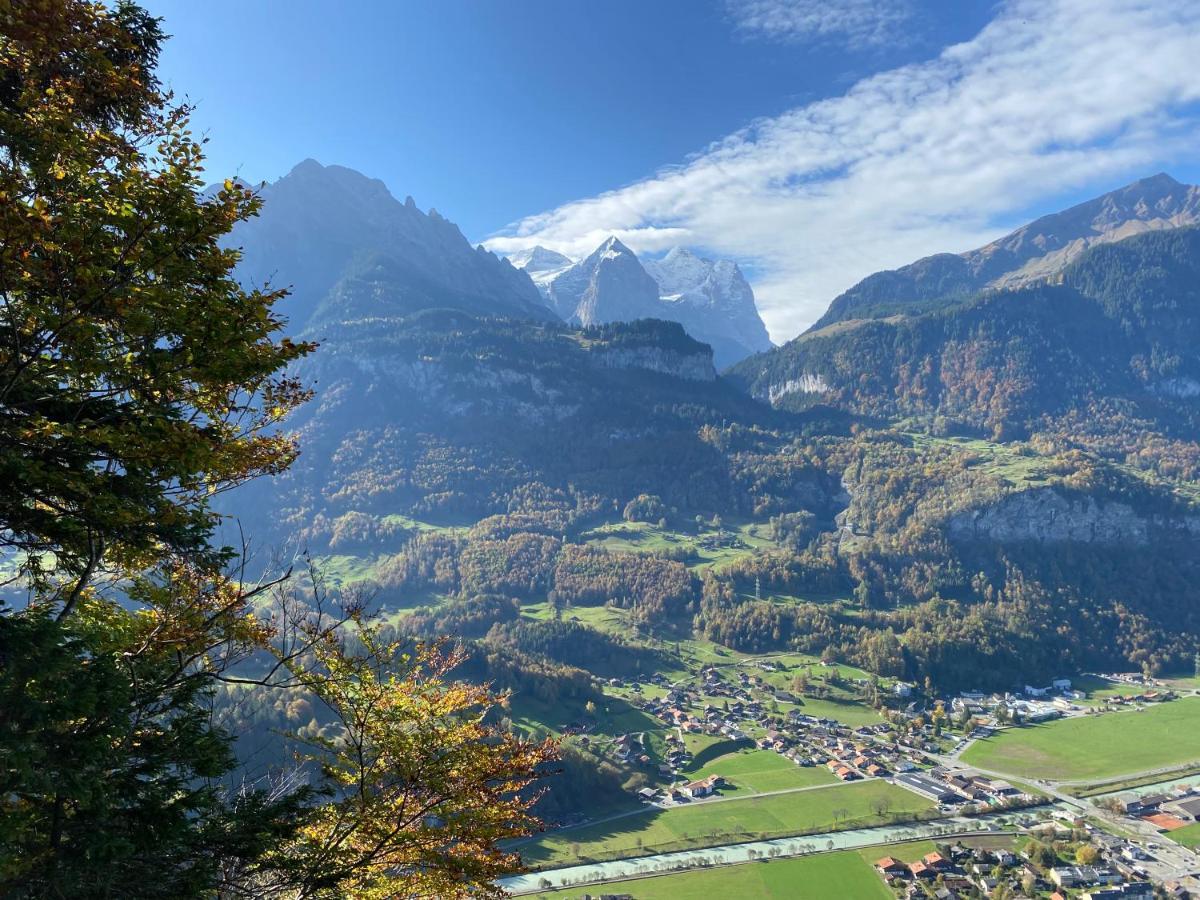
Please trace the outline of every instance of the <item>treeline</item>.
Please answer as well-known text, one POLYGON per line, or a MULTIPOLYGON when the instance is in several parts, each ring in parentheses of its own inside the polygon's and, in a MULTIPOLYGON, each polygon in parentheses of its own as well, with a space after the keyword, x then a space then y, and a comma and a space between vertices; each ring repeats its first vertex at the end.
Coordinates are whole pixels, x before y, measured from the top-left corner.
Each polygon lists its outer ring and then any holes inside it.
POLYGON ((643 646, 629 644, 616 637, 572 620, 537 620, 520 619, 496 624, 487 632, 485 641, 488 645, 506 648, 518 653, 540 656, 561 663, 581 668, 599 677, 634 677, 654 672, 661 660, 656 652, 643 646))
POLYGON ((593 606, 608 603, 630 611, 636 620, 651 625, 664 626, 691 612, 695 597, 691 575, 683 563, 642 554, 609 553, 606 549, 581 545, 568 545, 563 547, 554 571, 554 587, 549 598, 552 604, 560 606, 593 606))
POLYGON ((919 680, 927 677, 943 688, 1004 690, 1020 681, 1045 680, 1064 672, 1135 665, 1151 675, 1190 667, 1200 631, 1193 562, 1180 565, 1176 550, 1148 554, 1079 547, 1071 549, 1024 548, 1019 560, 995 550, 991 561, 975 558, 996 570, 990 576, 981 572, 972 579, 968 594, 962 599, 933 598, 887 610, 872 610, 839 601, 779 603, 746 599, 727 578, 707 577, 695 626, 705 637, 742 651, 759 652, 789 648, 840 659, 880 674, 919 680))

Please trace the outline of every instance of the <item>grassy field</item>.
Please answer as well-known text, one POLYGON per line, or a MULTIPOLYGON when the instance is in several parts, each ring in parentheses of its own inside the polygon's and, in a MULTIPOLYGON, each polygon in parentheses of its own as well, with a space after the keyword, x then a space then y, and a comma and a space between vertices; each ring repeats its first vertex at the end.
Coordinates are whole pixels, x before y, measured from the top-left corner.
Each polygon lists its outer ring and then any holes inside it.
POLYGON ((1183 828, 1172 831, 1167 834, 1170 839, 1183 846, 1195 849, 1200 847, 1200 823, 1194 823, 1183 828))
POLYGON ((860 702, 831 700, 815 698, 805 698, 798 707, 803 713, 813 716, 834 719, 853 728, 863 725, 872 725, 884 721, 879 713, 870 707, 860 702))
POLYGON ((1178 691, 1193 691, 1200 690, 1200 677, 1190 673, 1180 673, 1175 675, 1166 675, 1162 676, 1162 680, 1166 681, 1171 687, 1178 691))
POLYGON ((706 549, 699 546, 698 541, 716 536, 717 530, 707 525, 698 533, 694 531, 677 531, 650 523, 621 521, 598 526, 581 535, 581 541, 618 552, 658 553, 686 549, 692 553, 687 566, 697 570, 723 566, 742 557, 777 546, 768 536, 769 526, 761 523, 726 523, 722 530, 726 537, 733 536, 739 545, 706 549))
POLYGON ((564 900, 581 897, 586 893, 627 893, 640 900, 711 900, 733 896, 741 900, 790 900, 885 900, 893 896, 868 863, 852 850, 812 856, 691 871, 678 874, 611 883, 591 888, 578 888, 537 895, 542 900, 564 900))
POLYGON ((688 776, 698 780, 713 774, 720 775, 733 783, 739 791, 747 793, 760 793, 825 784, 837 783, 835 776, 823 767, 800 767, 775 752, 769 750, 747 749, 722 755, 688 776))
POLYGON ((906 842, 868 847, 851 852, 857 853, 864 862, 873 866, 874 862, 882 857, 889 856, 907 863, 912 863, 918 861, 925 855, 936 850, 936 844, 930 840, 916 840, 906 842))
POLYGON ((1200 760, 1200 699, 1186 698, 1136 712, 1126 711, 1070 719, 1003 731, 991 738, 976 742, 962 755, 963 763, 1020 777, 1070 781, 1098 780, 1200 760))
POLYGON ((570 865, 581 860, 603 860, 767 838, 878 824, 895 818, 912 819, 933 808, 932 804, 910 792, 876 779, 862 782, 732 801, 702 801, 668 810, 647 810, 609 821, 547 834, 519 847, 527 865, 544 866, 570 865), (878 808, 885 808, 885 815, 879 815, 878 808))
POLYGON ((1017 486, 1027 486, 1052 480, 1053 472, 1048 460, 1034 454, 1021 454, 1016 446, 967 437, 939 437, 919 432, 908 433, 915 448, 948 447, 965 453, 969 456, 971 465, 992 476, 1017 486))

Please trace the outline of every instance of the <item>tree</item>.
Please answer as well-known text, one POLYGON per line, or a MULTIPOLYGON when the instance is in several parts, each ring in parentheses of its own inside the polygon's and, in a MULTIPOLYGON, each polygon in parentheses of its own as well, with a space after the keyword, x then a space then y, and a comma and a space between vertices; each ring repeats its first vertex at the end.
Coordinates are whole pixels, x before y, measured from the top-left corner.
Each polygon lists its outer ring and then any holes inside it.
POLYGON ((232 276, 238 253, 220 244, 233 225, 257 212, 259 201, 251 191, 229 181, 211 197, 200 196, 202 147, 187 131, 189 107, 173 104, 152 75, 162 37, 157 21, 128 2, 111 10, 82 0, 44 0, 20 5, 0 19, 3 77, 0 99, 0 450, 0 545, 15 551, 34 587, 68 614, 93 578, 105 565, 144 568, 166 548, 212 556, 210 496, 260 474, 280 471, 295 453, 290 439, 275 427, 305 394, 281 369, 313 348, 278 336, 283 321, 272 311, 283 291, 244 291, 232 276), (54 576, 45 570, 52 553, 54 576))
POLYGON ((485 716, 499 701, 486 688, 447 681, 447 675, 463 661, 462 652, 383 638, 381 627, 354 612, 352 633, 311 624, 311 654, 286 660, 287 669, 321 701, 340 725, 338 739, 311 738, 312 758, 319 763, 332 796, 304 825, 299 837, 278 854, 286 864, 273 874, 277 887, 294 887, 297 896, 502 896, 493 879, 521 868, 519 855, 498 850, 497 842, 531 833, 539 824, 531 809, 539 794, 528 791, 554 753, 553 742, 525 740, 486 724, 485 716))
POLYGON ((46 607, 0 620, 0 746, 6 763, 0 771, 0 789, 7 799, 0 816, 0 891, 6 896, 129 896, 173 898, 199 895, 216 883, 222 864, 253 865, 266 851, 271 840, 293 832, 312 793, 306 789, 276 799, 254 792, 232 799, 219 792, 217 779, 234 767, 226 734, 212 728, 201 694, 208 687, 204 678, 178 678, 174 653, 128 653, 130 645, 145 637, 149 622, 107 604, 85 598, 65 628, 46 607))
POLYGON ((438 895, 495 893, 492 875, 514 864, 495 842, 533 825, 526 786, 551 747, 522 741, 483 723, 501 697, 445 679, 458 657, 420 646, 397 658, 352 603, 341 617, 292 606, 264 615, 272 583, 251 585, 233 550, 212 545, 214 494, 289 466, 296 449, 280 423, 308 394, 283 371, 314 347, 280 337, 279 290, 244 290, 232 275, 239 254, 221 244, 233 225, 258 210, 256 195, 231 181, 211 194, 201 193, 202 147, 187 131, 188 107, 175 104, 153 77, 162 36, 157 21, 131 3, 35 0, 0 9, 0 483, 0 549, 17 562, 31 594, 26 609, 0 611, 0 888, 5 896, 198 896, 268 893, 278 886, 297 897, 339 896, 401 876, 383 860, 411 860, 438 895), (250 690, 301 685, 337 715, 337 738, 310 738, 309 759, 290 780, 230 789, 231 739, 212 719, 213 685, 237 681, 250 690), (434 812, 418 819, 400 796, 417 799, 434 812), (245 663, 275 656, 265 675, 245 663))
POLYGON ((1077 849, 1075 856, 1076 862, 1080 865, 1094 865, 1099 857, 1099 853, 1096 847, 1088 843, 1080 845, 1077 849))
POLYGON ((188 896, 213 885, 223 861, 261 859, 269 840, 294 830, 306 795, 221 791, 215 781, 233 766, 228 736, 213 726, 207 707, 213 671, 205 662, 262 634, 245 612, 256 595, 223 573, 232 552, 209 545, 214 519, 207 502, 220 490, 289 465, 295 449, 277 424, 306 394, 279 371, 313 348, 277 337, 283 322, 271 311, 280 291, 243 291, 231 274, 238 255, 219 243, 234 223, 256 212, 254 194, 231 183, 207 198, 199 195, 201 147, 187 132, 187 107, 173 105, 152 75, 162 37, 157 21, 133 5, 43 0, 6 7, 0 18, 0 476, 0 546, 18 565, 31 593, 27 609, 0 615, 0 690, 6 698, 0 713, 0 791, 11 800, 0 807, 0 892, 58 896, 129 895, 188 896))

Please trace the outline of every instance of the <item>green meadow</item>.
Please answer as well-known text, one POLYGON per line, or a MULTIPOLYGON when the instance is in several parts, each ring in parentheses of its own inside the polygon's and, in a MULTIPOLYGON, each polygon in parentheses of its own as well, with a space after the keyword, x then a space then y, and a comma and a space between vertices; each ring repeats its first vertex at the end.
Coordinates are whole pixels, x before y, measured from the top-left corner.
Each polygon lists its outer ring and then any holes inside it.
POLYGON ((576 828, 549 833, 518 847, 526 863, 537 868, 569 865, 582 861, 607 860, 745 841, 868 826, 892 821, 918 818, 934 808, 932 804, 917 795, 878 779, 734 800, 699 801, 665 810, 651 809, 576 828))
POLYGON ((541 900, 565 900, 586 894, 630 894, 639 900, 711 900, 715 898, 734 897, 746 900, 886 900, 893 896, 869 864, 852 850, 804 857, 740 864, 717 868, 696 870, 670 875, 607 883, 601 887, 577 888, 536 895, 541 900))
POLYGON ((1007 729, 987 739, 977 741, 963 753, 962 760, 967 764, 1020 777, 1060 781, 1092 781, 1178 765, 1200 759, 1200 699, 1187 698, 1133 711, 1124 711, 1060 720, 1038 725, 1007 729))

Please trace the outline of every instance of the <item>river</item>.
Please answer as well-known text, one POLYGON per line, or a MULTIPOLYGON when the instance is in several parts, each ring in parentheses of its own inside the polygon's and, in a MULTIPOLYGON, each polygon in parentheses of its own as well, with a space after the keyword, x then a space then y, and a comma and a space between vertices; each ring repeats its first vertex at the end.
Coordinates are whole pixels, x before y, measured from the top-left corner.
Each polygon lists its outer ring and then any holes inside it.
POLYGON ((840 831, 735 844, 605 862, 577 865, 499 879, 498 884, 513 894, 524 894, 553 889, 568 888, 687 869, 770 858, 773 850, 781 858, 831 850, 852 849, 893 842, 947 836, 999 829, 999 821, 1035 821, 1038 813, 1068 807, 1060 802, 1028 810, 997 812, 975 817, 952 817, 932 821, 840 831))

